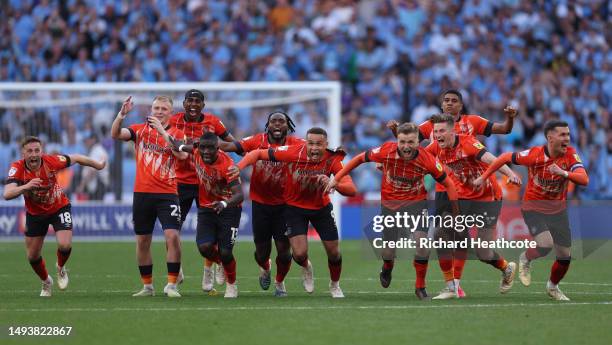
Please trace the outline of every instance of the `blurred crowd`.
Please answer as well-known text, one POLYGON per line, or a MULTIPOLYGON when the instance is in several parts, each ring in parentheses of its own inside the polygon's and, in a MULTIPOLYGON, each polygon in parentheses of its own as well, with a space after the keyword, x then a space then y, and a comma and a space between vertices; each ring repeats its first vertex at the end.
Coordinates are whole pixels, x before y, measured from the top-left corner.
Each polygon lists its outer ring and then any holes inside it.
MULTIPOLYGON (((583 199, 612 198, 612 134, 610 130, 612 106, 612 2, 604 0, 361 0, 269 0, 265 1, 177 0, 6 0, 0 6, 4 19, 0 24, 0 81, 64 81, 87 82, 130 81, 156 82, 173 81, 250 81, 337 80, 342 82, 342 144, 352 153, 375 146, 391 137, 384 124, 391 118, 420 123, 439 110, 438 97, 443 89, 455 88, 462 91, 467 113, 478 114, 495 121, 503 120, 503 108, 509 104, 519 108, 519 117, 511 134, 482 139, 493 153, 510 151, 544 143, 542 124, 549 119, 559 118, 570 123, 573 143, 583 159, 591 177, 589 186, 578 194, 583 199)), ((50 140, 66 151, 88 150, 86 140, 110 150, 112 144, 106 140, 108 130, 87 117, 79 123, 68 115, 39 112, 21 116, 37 121, 24 123, 19 131, 9 125, 14 121, 0 109, 0 154, 11 148, 20 130, 25 133, 47 130, 50 140)), ((299 128, 324 123, 326 115, 318 114, 318 107, 296 104, 288 109, 299 128)), ((255 114, 231 112, 218 115, 237 127, 232 130, 238 138, 262 128, 247 119, 255 114)), ((373 171, 364 169, 357 178, 360 189, 374 193, 379 187, 373 171)))

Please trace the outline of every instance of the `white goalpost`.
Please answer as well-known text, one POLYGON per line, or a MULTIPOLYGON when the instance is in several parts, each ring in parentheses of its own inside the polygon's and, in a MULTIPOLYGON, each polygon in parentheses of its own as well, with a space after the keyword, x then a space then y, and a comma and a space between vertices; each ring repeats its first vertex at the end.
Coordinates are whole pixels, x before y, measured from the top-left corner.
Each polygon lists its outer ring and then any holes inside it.
MULTIPOLYGON (((9 130, 11 135, 26 134, 19 125, 23 118, 37 119, 35 112, 46 114, 46 118, 52 118, 49 122, 61 131, 66 112, 77 122, 77 130, 81 130, 78 124, 86 122, 88 117, 97 117, 95 113, 101 109, 114 110, 113 116, 127 95, 133 95, 135 105, 144 109, 150 105, 154 95, 165 94, 173 96, 175 111, 182 111, 181 102, 187 89, 197 89, 203 91, 206 96, 206 110, 224 119, 224 114, 234 109, 247 109, 254 112, 284 107, 289 109, 293 106, 298 105, 317 109, 318 116, 322 118, 329 136, 329 144, 332 149, 341 145, 341 83, 333 81, 308 82, 183 82, 145 83, 141 82, 99 83, 0 83, 0 113, 4 115, 1 124, 9 130)), ((341 215, 340 198, 335 192, 332 199, 339 229, 341 231, 341 215)), ((288 113, 296 122, 300 121, 296 114, 288 113)), ((2 157, 7 161, 12 157, 2 157)))

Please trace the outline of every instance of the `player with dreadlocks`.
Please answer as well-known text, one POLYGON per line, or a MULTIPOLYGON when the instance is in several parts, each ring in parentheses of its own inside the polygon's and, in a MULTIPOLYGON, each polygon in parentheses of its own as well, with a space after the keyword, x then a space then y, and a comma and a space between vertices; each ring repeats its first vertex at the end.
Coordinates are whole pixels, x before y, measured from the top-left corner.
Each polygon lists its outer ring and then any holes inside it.
MULTIPOLYGON (((283 196, 284 177, 283 170, 284 163, 261 160, 254 165, 250 186, 250 197, 252 201, 252 213, 253 235, 255 246, 255 260, 260 268, 259 282, 262 289, 268 290, 271 283, 271 262, 272 238, 277 249, 276 263, 275 296, 282 297, 287 295, 284 279, 290 267, 292 258, 289 241, 285 234, 286 230, 285 220, 282 215, 285 202, 283 196)), ((295 125, 290 116, 282 111, 273 111, 268 115, 266 124, 263 132, 245 138, 239 141, 220 143, 220 148, 225 151, 243 154, 254 150, 273 148, 304 143, 302 139, 287 134, 295 132, 295 125)))
MULTIPOLYGON (((289 240, 285 234, 286 226, 283 211, 285 202, 283 195, 284 178, 283 169, 284 163, 261 160, 254 165, 250 186, 250 197, 252 201, 252 213, 253 235, 255 246, 255 260, 260 268, 259 282, 262 289, 268 290, 271 284, 271 261, 272 239, 274 239, 277 252, 276 263, 275 296, 282 297, 287 296, 284 279, 290 267, 292 258, 289 240)), ((265 125, 264 132, 256 134, 234 142, 219 142, 219 148, 224 151, 242 154, 255 150, 273 148, 304 143, 304 140, 288 135, 295 132, 295 125, 289 115, 282 111, 274 111, 269 114, 265 125)), ((182 151, 190 150, 190 147, 183 146, 182 151)))

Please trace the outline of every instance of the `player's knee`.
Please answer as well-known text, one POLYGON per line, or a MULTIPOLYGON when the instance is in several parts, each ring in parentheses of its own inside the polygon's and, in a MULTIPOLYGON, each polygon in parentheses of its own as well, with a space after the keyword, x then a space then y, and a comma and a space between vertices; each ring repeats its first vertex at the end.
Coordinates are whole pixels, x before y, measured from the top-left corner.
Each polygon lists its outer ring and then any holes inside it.
POLYGON ((294 252, 293 254, 293 258, 296 263, 302 263, 308 259, 308 256, 306 252, 300 252, 298 253, 294 252))
POLYGON ((232 251, 233 250, 222 248, 220 251, 220 259, 223 264, 229 264, 234 258, 232 251))
POLYGON ((328 263, 334 265, 340 265, 342 262, 342 257, 339 252, 338 255, 334 256, 328 256, 328 263))
POLYGON ((40 253, 33 253, 27 255, 27 258, 30 264, 35 264, 42 260, 40 253))
POLYGON ((71 244, 69 243, 58 243, 58 250, 61 252, 66 252, 71 251, 71 244))
POLYGON ((291 253, 288 250, 287 252, 279 253, 277 256, 277 261, 278 261, 285 264, 289 263, 292 259, 291 253))
POLYGON ((209 258, 212 257, 214 249, 214 245, 211 243, 200 243, 202 244, 198 244, 198 249, 200 253, 203 257, 209 258))

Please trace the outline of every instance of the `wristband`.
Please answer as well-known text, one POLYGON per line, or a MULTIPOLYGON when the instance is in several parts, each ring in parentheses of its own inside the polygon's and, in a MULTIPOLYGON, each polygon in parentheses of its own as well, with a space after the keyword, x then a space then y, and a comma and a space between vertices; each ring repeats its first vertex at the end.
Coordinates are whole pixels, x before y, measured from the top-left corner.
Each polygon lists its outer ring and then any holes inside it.
POLYGON ((223 208, 227 208, 227 202, 223 201, 220 201, 220 202, 223 207, 223 208))

